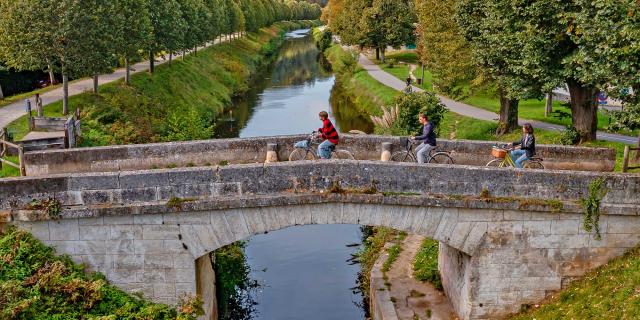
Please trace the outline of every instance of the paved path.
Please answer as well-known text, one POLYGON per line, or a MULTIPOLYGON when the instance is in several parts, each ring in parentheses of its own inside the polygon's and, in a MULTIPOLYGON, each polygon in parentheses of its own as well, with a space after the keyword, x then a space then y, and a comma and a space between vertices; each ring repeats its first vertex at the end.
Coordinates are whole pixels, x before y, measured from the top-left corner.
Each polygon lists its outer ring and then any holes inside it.
MULTIPOLYGON (((6 127, 12 122, 26 114, 24 99, 0 108, 0 128, 6 127)), ((93 78, 86 78, 69 83, 69 96, 77 95, 89 91, 93 91, 93 78)), ((61 87, 41 94, 43 105, 47 105, 63 100, 63 89, 61 87)), ((99 75, 99 85, 113 82, 125 78, 125 68, 120 68, 109 74, 99 75)), ((131 74, 149 71, 149 61, 144 61, 131 66, 132 69, 131 74)), ((169 59, 157 59, 156 66, 167 63, 169 59)), ((218 44, 221 40, 215 40, 213 44, 218 44)), ((209 43, 202 48, 209 47, 213 43, 209 43)), ((32 100, 32 106, 35 106, 35 102, 32 100)), ((179 59, 177 56, 173 59, 179 59)), ((186 53, 190 54, 191 52, 186 53)))
MULTIPOLYGON (((498 114, 460 102, 439 95, 440 99, 447 107, 450 110, 461 115, 487 121, 497 121, 499 117, 498 114)), ((359 63, 371 76, 383 84, 396 90, 401 91, 405 89, 406 83, 383 70, 363 54, 360 54, 359 63)), ((627 136, 597 131, 597 139, 628 144, 636 144, 639 138, 635 137, 627 136)), ((565 130, 564 126, 533 120, 519 119, 520 123, 530 122, 536 128, 547 130, 560 131, 565 130)), ((414 86, 413 91, 422 92, 423 90, 414 86)))

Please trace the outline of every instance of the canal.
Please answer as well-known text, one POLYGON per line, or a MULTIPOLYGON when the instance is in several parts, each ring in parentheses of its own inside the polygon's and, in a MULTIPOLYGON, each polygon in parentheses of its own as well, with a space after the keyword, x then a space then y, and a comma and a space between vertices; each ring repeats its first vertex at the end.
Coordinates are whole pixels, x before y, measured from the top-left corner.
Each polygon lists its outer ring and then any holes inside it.
MULTIPOLYGON (((245 250, 247 262, 251 270, 250 277, 259 283, 259 287, 251 292, 251 303, 255 303, 249 315, 243 315, 242 319, 295 319, 318 320, 343 319, 364 319, 363 297, 358 290, 357 278, 361 267, 351 259, 360 248, 362 233, 358 225, 317 225, 291 228, 253 237, 246 242, 245 250)), ((315 46, 308 30, 299 30, 286 34, 287 39, 274 63, 256 79, 250 92, 226 111, 218 122, 216 133, 218 138, 266 136, 309 133, 322 125, 318 118, 318 113, 324 110, 328 111, 332 120, 340 132, 347 132, 351 130, 372 131, 374 127, 367 116, 345 112, 353 109, 348 98, 344 97, 340 86, 335 85, 335 77, 315 46)))

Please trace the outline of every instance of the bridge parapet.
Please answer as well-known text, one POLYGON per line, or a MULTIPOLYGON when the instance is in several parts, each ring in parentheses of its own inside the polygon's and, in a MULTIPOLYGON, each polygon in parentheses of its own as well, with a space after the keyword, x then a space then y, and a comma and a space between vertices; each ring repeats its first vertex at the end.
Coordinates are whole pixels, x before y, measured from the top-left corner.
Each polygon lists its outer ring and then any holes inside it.
POLYGON ((140 291, 155 301, 174 303, 181 293, 197 293, 195 259, 206 259, 207 253, 227 244, 258 234, 297 225, 341 223, 386 226, 429 237, 441 242, 440 264, 445 289, 461 319, 494 319, 519 310, 521 305, 540 302, 549 293, 562 288, 571 280, 623 253, 640 242, 640 176, 590 172, 519 170, 465 166, 423 166, 415 164, 362 161, 307 161, 139 171, 76 174, 4 179, 0 181, 0 219, 32 232, 35 236, 93 270, 103 272, 111 282, 128 291, 140 291), (583 228, 579 200, 587 196, 589 183, 603 177, 609 191, 604 199, 600 221, 601 239, 583 228), (63 205, 59 216, 51 217, 46 208, 33 209, 30 202, 57 198, 63 205))
MULTIPOLYGON (((299 135, 237 139, 222 139, 202 141, 132 145, 45 151, 27 153, 25 158, 27 174, 31 176, 62 173, 85 172, 101 172, 135 170, 143 170, 157 168, 211 165, 227 162, 235 164, 264 162, 268 144, 277 144, 277 157, 282 161, 287 159, 296 141, 302 140, 306 136, 299 135)), ((544 164, 549 169, 596 171, 612 171, 615 166, 616 153, 614 149, 573 147, 550 145, 538 145, 538 154, 546 160, 544 164)), ((391 152, 403 150, 399 137, 364 135, 344 135, 340 147, 351 151, 358 160, 380 160, 383 143, 391 143, 391 152)), ((490 153, 491 147, 500 142, 492 142, 457 140, 439 140, 440 146, 446 150, 454 150, 452 156, 457 164, 483 166, 492 159, 490 153)))

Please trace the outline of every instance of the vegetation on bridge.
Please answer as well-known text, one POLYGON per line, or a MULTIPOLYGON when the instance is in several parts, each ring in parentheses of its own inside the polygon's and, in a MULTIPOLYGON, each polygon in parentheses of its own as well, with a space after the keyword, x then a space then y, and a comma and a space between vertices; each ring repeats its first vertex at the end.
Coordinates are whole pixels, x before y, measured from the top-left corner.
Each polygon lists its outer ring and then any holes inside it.
POLYGON ((168 319, 195 320, 202 312, 202 302, 198 299, 185 297, 176 311, 167 305, 150 303, 138 297, 130 295, 107 283, 104 276, 97 273, 86 275, 82 266, 75 264, 67 257, 58 257, 54 255, 54 249, 46 246, 26 232, 10 227, 0 234, 0 319, 128 319, 132 320, 151 319, 168 319))
POLYGON ((514 320, 535 319, 539 320, 568 319, 636 319, 640 313, 640 305, 638 301, 640 293, 640 248, 635 248, 622 257, 612 260, 608 264, 589 273, 579 280, 571 284, 569 288, 551 296, 546 302, 535 306, 512 318, 514 320))

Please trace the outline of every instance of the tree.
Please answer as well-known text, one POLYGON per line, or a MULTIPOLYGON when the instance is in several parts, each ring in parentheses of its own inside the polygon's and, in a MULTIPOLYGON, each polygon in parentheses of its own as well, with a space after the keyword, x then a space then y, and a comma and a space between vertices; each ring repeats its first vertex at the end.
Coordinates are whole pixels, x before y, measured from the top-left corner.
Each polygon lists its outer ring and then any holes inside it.
POLYGON ((0 53, 8 66, 20 70, 40 70, 47 68, 60 71, 63 76, 63 115, 69 112, 68 89, 69 77, 78 77, 92 75, 110 70, 112 59, 112 26, 109 18, 114 11, 113 5, 107 0, 94 0, 78 1, 68 0, 58 1, 48 0, 38 1, 34 0, 14 1, 3 0, 0 4, 0 53), (35 15, 39 19, 30 19, 35 15))
POLYGON ((180 49, 182 45, 182 41, 186 28, 186 22, 183 17, 180 5, 177 0, 147 0, 147 9, 149 13, 151 30, 148 49, 149 53, 150 73, 153 73, 155 68, 155 56, 159 51, 166 50, 172 52, 180 49))
POLYGON ((152 28, 148 6, 145 0, 116 0, 117 8, 117 12, 114 18, 116 23, 117 39, 115 44, 117 53, 124 59, 125 70, 125 83, 130 85, 130 63, 131 59, 139 57, 139 49, 146 48, 151 40, 152 28))
POLYGON ((478 72, 472 56, 472 46, 464 37, 455 19, 456 8, 454 1, 416 0, 416 11, 419 23, 418 28, 419 37, 417 42, 418 54, 422 63, 433 75, 434 83, 440 91, 453 96, 460 96, 459 88, 476 78, 478 72))

